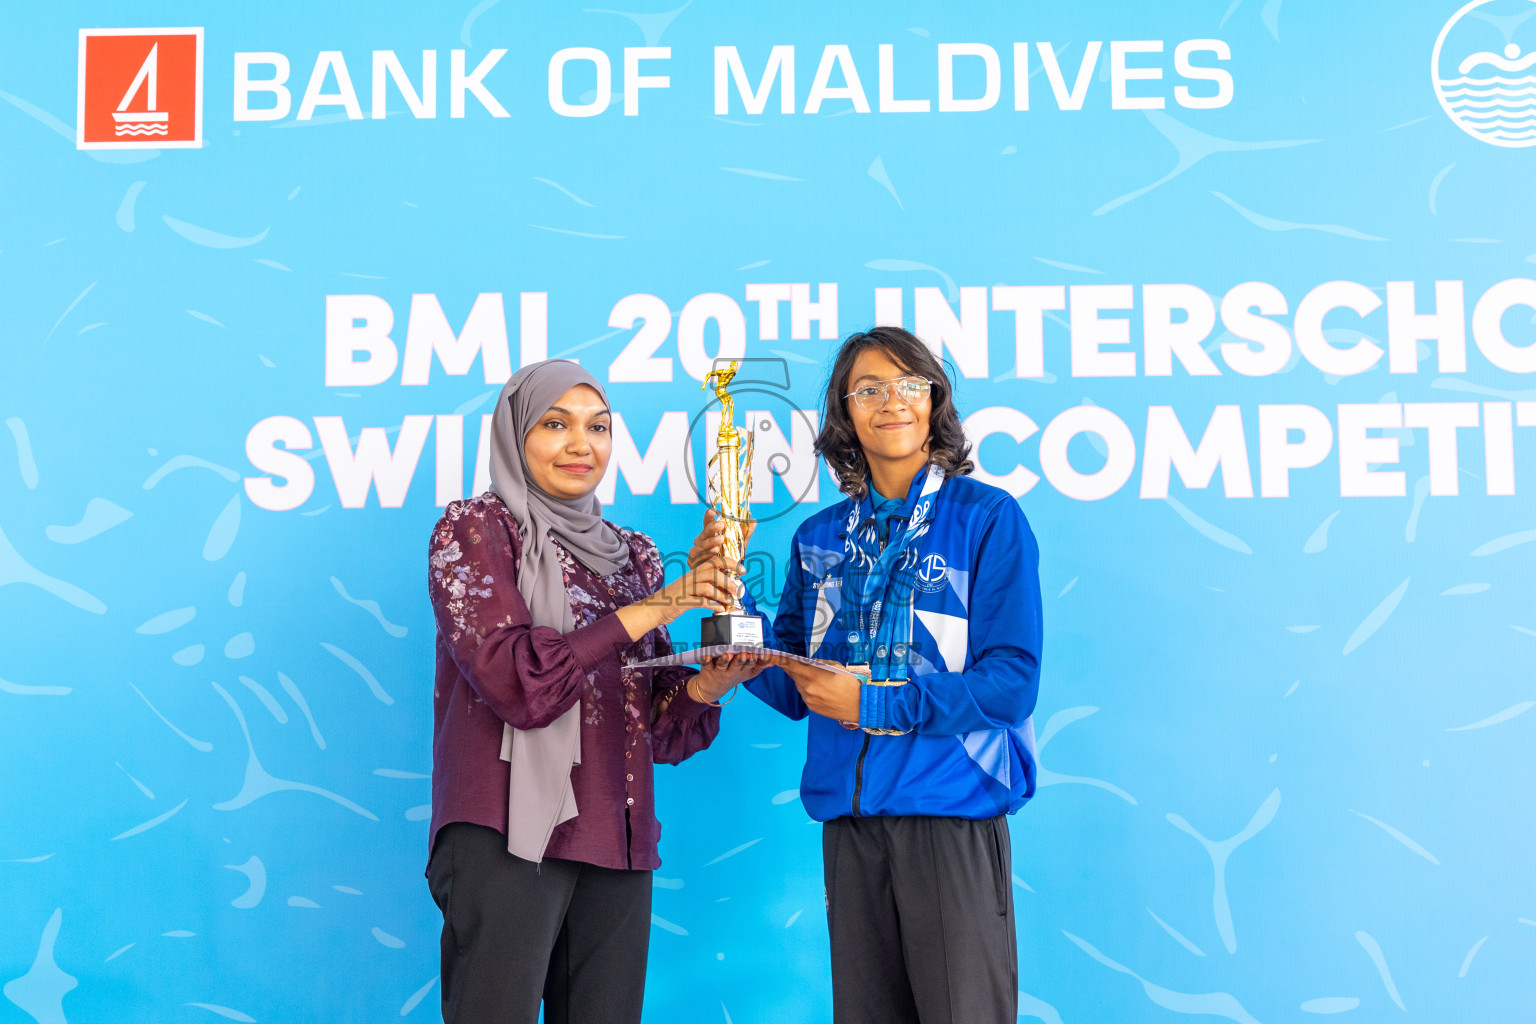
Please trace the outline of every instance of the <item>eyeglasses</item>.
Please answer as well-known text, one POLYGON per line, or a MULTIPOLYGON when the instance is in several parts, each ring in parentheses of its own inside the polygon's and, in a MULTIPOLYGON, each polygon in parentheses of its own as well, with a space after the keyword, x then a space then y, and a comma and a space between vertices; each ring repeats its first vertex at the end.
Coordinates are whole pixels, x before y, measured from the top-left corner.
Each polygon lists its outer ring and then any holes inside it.
POLYGON ((843 397, 850 398, 861 408, 867 410, 877 410, 885 406, 893 397, 904 404, 914 404, 924 401, 929 397, 933 382, 925 378, 913 376, 908 376, 882 381, 867 382, 843 397))

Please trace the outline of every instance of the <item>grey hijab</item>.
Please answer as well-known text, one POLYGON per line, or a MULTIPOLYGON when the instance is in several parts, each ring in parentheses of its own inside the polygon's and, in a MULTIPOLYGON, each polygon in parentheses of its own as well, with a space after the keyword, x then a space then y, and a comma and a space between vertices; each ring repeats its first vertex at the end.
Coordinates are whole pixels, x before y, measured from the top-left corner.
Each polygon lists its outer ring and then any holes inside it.
MULTIPOLYGON (((601 505, 595 494, 568 500, 547 494, 533 482, 525 458, 524 439, 561 395, 578 384, 586 384, 607 402, 603 388, 589 372, 566 360, 546 360, 520 369, 504 386, 493 415, 490 466, 492 487, 516 520, 522 537, 522 552, 517 585, 530 610, 533 624, 568 633, 576 627, 553 540, 599 576, 612 574, 629 562, 630 551, 623 538, 603 521, 601 505)), ((570 778, 571 767, 580 762, 580 701, 546 728, 521 731, 505 725, 500 757, 510 763, 508 851, 534 863, 541 861, 554 827, 578 814, 570 778)))

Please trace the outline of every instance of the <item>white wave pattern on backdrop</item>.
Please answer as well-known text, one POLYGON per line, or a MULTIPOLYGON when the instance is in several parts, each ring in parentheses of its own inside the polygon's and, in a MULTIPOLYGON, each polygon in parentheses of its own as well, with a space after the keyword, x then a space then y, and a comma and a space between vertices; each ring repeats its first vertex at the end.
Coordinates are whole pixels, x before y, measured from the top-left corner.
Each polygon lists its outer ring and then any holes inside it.
MULTIPOLYGON (((1500 75, 1481 77, 1469 75, 1437 82, 1441 94, 1459 124, 1471 134, 1492 141, 1525 145, 1536 143, 1536 74, 1513 78, 1500 75)), ((1533 52, 1524 63, 1527 68, 1536 58, 1533 52)))

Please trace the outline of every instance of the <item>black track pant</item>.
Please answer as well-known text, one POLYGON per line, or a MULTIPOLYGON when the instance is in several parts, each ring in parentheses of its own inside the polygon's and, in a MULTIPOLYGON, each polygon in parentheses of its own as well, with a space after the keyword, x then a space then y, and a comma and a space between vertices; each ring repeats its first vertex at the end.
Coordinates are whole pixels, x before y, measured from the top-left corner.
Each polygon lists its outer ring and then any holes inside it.
POLYGON ((545 1024, 638 1024, 641 1016, 650 927, 652 873, 647 870, 618 870, 547 857, 540 866, 507 853, 505 837, 493 829, 466 823, 444 825, 436 837, 428 872, 430 890, 444 916, 441 949, 442 1016, 447 1024, 536 1024, 542 998, 545 1024))
POLYGON ((1017 965, 1011 881, 1011 848, 1005 815, 985 820, 917 816, 837 818, 824 824, 823 843, 836 1024, 1014 1024, 1017 1013, 1017 965))

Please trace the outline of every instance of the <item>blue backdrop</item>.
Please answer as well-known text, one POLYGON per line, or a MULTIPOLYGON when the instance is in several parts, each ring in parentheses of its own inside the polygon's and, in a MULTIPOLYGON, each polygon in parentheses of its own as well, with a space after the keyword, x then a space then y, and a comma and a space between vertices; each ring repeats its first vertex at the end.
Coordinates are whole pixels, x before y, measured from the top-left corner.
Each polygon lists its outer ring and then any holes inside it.
MULTIPOLYGON (((441 502, 475 486, 478 435, 505 366, 545 355, 577 358, 601 378, 624 421, 608 516, 683 551, 702 513, 687 477, 705 455, 701 369, 717 351, 761 360, 758 390, 738 400, 785 479, 764 487, 755 547, 769 592, 793 525, 837 492, 807 443, 833 340, 884 318, 915 327, 953 363, 983 471, 1016 492, 1039 539, 1046 629, 1038 729, 1043 766, 1038 797, 1012 820, 1023 1018, 1072 1024, 1210 1017, 1271 1023, 1342 1011, 1357 1019, 1514 1020, 1536 1015, 1533 705, 1536 407, 1531 156, 1536 25, 1531 0, 1321 3, 1316 0, 931 4, 693 3, 636 13, 517 2, 209 6, 158 1, 17 6, 0 15, 0 420, 0 1021, 430 1020, 437 1011, 437 914, 425 887, 434 629, 425 590, 425 541, 441 502), (78 149, 80 29, 202 27, 201 148, 78 149)), ((656 874, 648 1020, 830 1021, 819 836, 797 799, 805 731, 745 697, 729 706, 715 747, 658 779, 664 867, 656 874)), ((145 44, 106 69, 92 124, 148 106, 145 44)), ((164 44, 158 88, 192 72, 164 44)))

